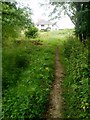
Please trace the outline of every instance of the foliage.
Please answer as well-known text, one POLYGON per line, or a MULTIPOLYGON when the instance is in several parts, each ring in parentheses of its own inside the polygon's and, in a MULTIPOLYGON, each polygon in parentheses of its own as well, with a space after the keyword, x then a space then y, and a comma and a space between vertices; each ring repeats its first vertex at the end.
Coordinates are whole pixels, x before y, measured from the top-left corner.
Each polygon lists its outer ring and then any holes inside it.
POLYGON ((52 82, 54 78, 53 73, 54 75, 54 57, 55 57, 54 53, 54 49, 48 46, 40 46, 32 45, 30 41, 23 41, 19 44, 15 43, 13 46, 15 47, 7 47, 6 50, 3 51, 3 93, 2 102, 3 100, 2 109, 2 118, 5 119, 12 119, 12 118, 17 119, 24 118, 22 119, 29 118, 40 118, 47 109, 48 95, 50 91, 52 82))
POLYGON ((18 119, 23 119, 27 118, 30 119, 34 118, 35 119, 39 118, 39 119, 43 117, 43 112, 44 114, 47 110, 48 102, 48 98, 54 78, 54 72, 55 54, 55 50, 57 46, 61 48, 60 50, 62 54, 62 57, 60 54, 60 58, 63 58, 62 61, 66 71, 65 75, 66 74, 63 84, 64 94, 65 104, 66 102, 64 114, 65 112, 65 118, 80 118, 85 119, 90 117, 89 103, 88 94, 89 93, 88 88, 88 78, 89 74, 88 61, 87 56, 88 58, 88 52, 87 48, 82 45, 77 39, 70 38, 73 34, 73 30, 61 30, 59 31, 40 32, 40 34, 37 39, 41 44, 39 45, 33 44, 33 39, 32 41, 28 40, 14 41, 16 42, 11 45, 11 44, 5 48, 3 50, 3 62, 2 60, 3 68, 3 86, 2 103, 3 101, 2 108, 2 118, 5 119, 13 119, 11 118, 18 119), (69 34, 69 41, 68 39, 66 42, 66 39, 69 34))
POLYGON ((16 3, 8 2, 2 2, 2 33, 3 45, 5 46, 9 40, 9 44, 14 38, 14 40, 20 36, 22 30, 24 30, 29 27, 33 24, 30 17, 31 15, 31 9, 30 9, 23 7, 22 8, 18 7, 18 3, 14 2, 16 3))
POLYGON ((87 117, 89 120, 90 116, 89 112, 90 112, 89 108, 88 91, 89 93, 88 88, 89 76, 88 59, 88 49, 83 46, 80 42, 71 38, 66 42, 64 43, 63 50, 63 62, 65 69, 66 73, 64 83, 63 81, 64 91, 65 104, 66 102, 64 113, 65 111, 65 118, 81 118, 85 120, 87 117))
POLYGON ((89 16, 90 12, 90 4, 89 0, 88 2, 66 2, 68 1, 64 2, 59 2, 55 1, 57 2, 49 1, 51 2, 45 1, 44 2, 42 5, 43 6, 47 6, 46 9, 48 8, 49 10, 52 6, 52 10, 50 10, 49 16, 51 20, 54 20, 55 18, 55 23, 57 23, 56 20, 58 21, 59 20, 57 19, 62 17, 62 13, 65 13, 63 14, 68 15, 71 20, 75 26, 75 30, 76 36, 78 36, 81 42, 85 42, 86 38, 90 37, 90 23, 89 25, 90 18, 90 14, 89 16))
POLYGON ((90 18, 89 13, 90 15, 90 2, 84 3, 86 2, 81 3, 83 2, 79 3, 73 3, 72 6, 76 8, 76 11, 74 17, 76 22, 75 27, 75 31, 77 36, 78 35, 81 41, 82 43, 82 41, 85 42, 85 39, 88 37, 90 37, 90 25, 89 24, 90 18))
POLYGON ((34 38, 37 37, 38 33, 37 35, 38 29, 36 27, 32 27, 27 29, 29 30, 25 32, 26 37, 30 38, 34 38))

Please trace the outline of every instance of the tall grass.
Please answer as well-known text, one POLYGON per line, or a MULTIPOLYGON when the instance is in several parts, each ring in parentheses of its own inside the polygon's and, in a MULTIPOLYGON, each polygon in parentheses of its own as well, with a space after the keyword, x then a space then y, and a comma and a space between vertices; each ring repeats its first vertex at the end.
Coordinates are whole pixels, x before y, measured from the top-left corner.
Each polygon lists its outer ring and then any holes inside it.
POLYGON ((16 45, 14 44, 15 47, 7 47, 7 48, 3 50, 3 91, 2 102, 3 100, 2 109, 2 118, 5 119, 10 119, 12 118, 17 119, 24 118, 22 119, 29 118, 38 118, 42 117, 43 113, 45 112, 48 100, 48 95, 50 91, 52 82, 54 78, 54 65, 55 49, 48 46, 44 46, 44 45, 41 46, 31 45, 29 41, 25 42, 20 43, 22 44, 16 45))

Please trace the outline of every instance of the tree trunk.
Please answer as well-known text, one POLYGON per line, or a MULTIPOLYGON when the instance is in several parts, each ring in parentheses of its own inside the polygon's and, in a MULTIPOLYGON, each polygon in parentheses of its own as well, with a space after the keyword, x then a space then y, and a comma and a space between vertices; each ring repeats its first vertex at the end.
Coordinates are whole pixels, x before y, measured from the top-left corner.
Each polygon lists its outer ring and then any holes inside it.
POLYGON ((79 38, 82 43, 82 34, 80 32, 79 37, 79 38))

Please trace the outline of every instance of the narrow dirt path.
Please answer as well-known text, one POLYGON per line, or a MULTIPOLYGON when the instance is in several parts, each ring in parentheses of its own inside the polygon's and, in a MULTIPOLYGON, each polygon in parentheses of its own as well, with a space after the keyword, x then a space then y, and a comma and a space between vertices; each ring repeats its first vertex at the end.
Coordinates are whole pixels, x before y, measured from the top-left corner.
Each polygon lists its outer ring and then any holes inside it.
POLYGON ((63 71, 60 61, 59 50, 57 47, 56 51, 55 66, 55 81, 54 81, 52 89, 50 95, 50 100, 48 101, 50 101, 47 113, 46 112, 46 116, 47 120, 49 120, 51 118, 63 118, 62 109, 63 105, 62 107, 63 101, 63 99, 61 93, 62 95, 62 90, 61 85, 63 77, 63 71))

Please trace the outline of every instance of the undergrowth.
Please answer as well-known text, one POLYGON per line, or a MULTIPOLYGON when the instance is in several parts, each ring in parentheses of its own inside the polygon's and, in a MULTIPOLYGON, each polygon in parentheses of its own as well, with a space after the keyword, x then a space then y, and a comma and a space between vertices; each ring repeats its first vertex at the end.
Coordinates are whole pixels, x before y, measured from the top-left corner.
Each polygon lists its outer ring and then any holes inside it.
POLYGON ((3 63, 2 61, 3 67, 3 87, 2 102, 3 100, 2 109, 2 118, 5 119, 12 119, 10 118, 18 119, 23 118, 21 119, 30 118, 40 118, 46 110, 48 101, 48 95, 50 91, 51 85, 54 78, 54 62, 55 54, 54 48, 49 47, 49 46, 40 45, 42 46, 31 45, 27 40, 26 43, 21 42, 23 43, 16 45, 13 46, 15 47, 8 47, 3 50, 3 63))
POLYGON ((64 89, 64 93, 65 105, 66 103, 64 110, 64 117, 67 118, 82 118, 83 120, 88 119, 89 119, 90 115, 89 112, 90 112, 89 108, 88 89, 89 76, 88 59, 88 49, 76 39, 72 39, 72 38, 64 42, 62 53, 62 61, 64 66, 65 72, 65 78, 63 83, 64 89))

